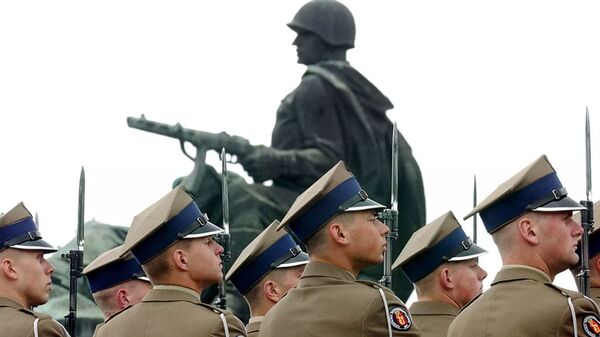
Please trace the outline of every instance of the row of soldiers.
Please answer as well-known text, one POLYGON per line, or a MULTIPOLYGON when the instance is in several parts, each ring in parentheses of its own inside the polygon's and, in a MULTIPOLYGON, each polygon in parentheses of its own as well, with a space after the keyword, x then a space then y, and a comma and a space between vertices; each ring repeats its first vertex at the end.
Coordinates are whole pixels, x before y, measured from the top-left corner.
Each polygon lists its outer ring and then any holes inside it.
MULTIPOLYGON (((591 282, 593 299, 551 284, 557 274, 576 265, 579 259, 577 249, 583 230, 573 213, 584 208, 570 198, 546 156, 541 156, 501 185, 469 213, 466 218, 479 214, 498 248, 504 264, 488 290, 482 293, 482 281, 488 274, 478 266, 478 257, 487 252, 470 241, 452 212, 448 212, 415 232, 392 267, 401 268, 415 285, 418 299, 409 309, 391 290, 376 283, 357 280, 358 273, 367 266, 382 263, 389 228, 379 221, 378 214, 385 207, 369 198, 343 161, 337 164, 298 197, 281 222, 275 221, 244 249, 225 277, 235 285, 250 305, 252 316, 247 326, 229 312, 201 302, 200 291, 223 279, 220 255, 224 249, 212 238, 224 230, 212 224, 183 187, 176 188, 135 217, 123 244, 99 256, 84 270, 95 299, 105 314, 105 322, 97 327, 95 337, 146 336, 470 336, 600 336, 598 300, 600 293, 600 235, 590 234, 591 282), (300 244, 306 246, 308 255, 301 250, 300 244)), ((67 336, 65 329, 47 316, 32 311, 32 307, 47 302, 53 268, 44 258, 44 254, 55 251, 41 236, 28 210, 21 204, 0 217, 0 336, 67 336)))

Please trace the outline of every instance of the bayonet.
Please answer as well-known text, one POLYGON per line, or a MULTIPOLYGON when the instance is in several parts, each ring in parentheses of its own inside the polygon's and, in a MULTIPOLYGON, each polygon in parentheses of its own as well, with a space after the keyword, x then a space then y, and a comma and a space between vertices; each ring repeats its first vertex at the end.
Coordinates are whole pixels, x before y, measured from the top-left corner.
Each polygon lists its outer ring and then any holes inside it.
MULTIPOLYGON (((477 188, 476 175, 474 175, 473 184, 473 208, 475 208, 477 204, 477 188)), ((477 244, 477 215, 476 213, 473 217, 473 243, 477 244)))
POLYGON ((218 285, 218 297, 215 305, 222 309, 226 309, 226 297, 225 282, 224 278, 226 273, 225 268, 226 263, 231 259, 229 223, 229 211, 228 188, 228 176, 226 154, 225 148, 222 148, 221 153, 222 171, 221 169, 222 195, 222 213, 224 234, 223 232, 220 236, 220 242, 224 249, 221 258, 223 269, 223 277, 218 285))
POLYGON ((589 254, 589 234, 593 229, 594 220, 593 211, 592 188, 591 165, 591 142, 590 131, 589 110, 586 106, 585 142, 585 147, 586 151, 585 155, 586 159, 586 200, 580 202, 586 209, 581 211, 581 224, 583 228, 583 232, 580 244, 580 255, 581 270, 578 275, 579 281, 579 289, 584 295, 589 296, 590 292, 590 283, 589 254))
POLYGON ((78 201, 78 210, 77 233, 77 245, 79 251, 83 252, 84 248, 84 218, 85 196, 85 174, 84 167, 82 166, 80 174, 79 188, 78 201))
POLYGON ((381 217, 384 223, 389 227, 389 231, 386 237, 386 249, 384 252, 383 276, 379 283, 384 286, 390 288, 392 287, 392 260, 393 256, 392 252, 393 240, 397 240, 398 234, 398 170, 399 142, 397 125, 394 123, 392 138, 392 152, 391 175, 391 197, 390 208, 386 209, 381 212, 381 217))
POLYGON ((82 166, 81 170, 79 183, 78 204, 77 234, 76 237, 76 249, 70 250, 68 254, 65 254, 61 257, 69 259, 70 278, 69 289, 69 312, 65 317, 65 326, 67 331, 71 337, 76 337, 77 333, 76 315, 77 311, 77 279, 82 276, 83 262, 84 240, 84 219, 85 197, 85 176, 84 169, 82 166))

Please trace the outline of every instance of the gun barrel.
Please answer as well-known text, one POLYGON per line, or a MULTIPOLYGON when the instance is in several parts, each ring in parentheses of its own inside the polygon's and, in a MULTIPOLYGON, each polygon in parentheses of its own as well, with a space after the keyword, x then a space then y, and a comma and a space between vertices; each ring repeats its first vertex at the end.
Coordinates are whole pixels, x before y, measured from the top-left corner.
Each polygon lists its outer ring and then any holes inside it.
POLYGON ((142 115, 140 118, 132 117, 127 117, 127 123, 129 127, 169 137, 178 139, 182 142, 187 142, 191 143, 198 148, 220 151, 224 147, 230 153, 240 157, 247 155, 252 149, 252 145, 244 138, 237 136, 231 136, 224 132, 219 133, 215 133, 185 128, 179 123, 172 125, 149 120, 142 115))

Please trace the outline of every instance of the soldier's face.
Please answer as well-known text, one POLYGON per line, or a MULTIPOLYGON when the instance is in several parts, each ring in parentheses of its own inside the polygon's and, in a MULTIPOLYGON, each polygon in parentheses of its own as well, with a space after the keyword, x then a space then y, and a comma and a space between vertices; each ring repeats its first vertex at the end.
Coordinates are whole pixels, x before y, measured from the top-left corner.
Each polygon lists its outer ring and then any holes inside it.
POLYGON ((483 281, 487 276, 487 272, 480 267, 478 263, 478 258, 468 259, 470 260, 451 262, 448 263, 449 272, 448 276, 451 280, 454 287, 451 292, 455 302, 461 307, 464 306, 477 296, 483 292, 483 281))
POLYGON ((577 263, 579 258, 576 252, 577 246, 583 232, 582 227, 572 219, 572 211, 566 212, 547 212, 549 213, 535 212, 536 216, 533 217, 533 221, 538 224, 540 253, 548 267, 549 272, 553 276, 560 272, 565 270, 577 263))
POLYGON ((325 52, 328 47, 326 43, 320 38, 316 35, 306 32, 298 32, 297 38, 292 42, 297 48, 298 63, 302 64, 309 65, 322 60, 325 52))
POLYGON ((51 288, 51 276, 55 268, 46 260, 42 251, 18 250, 14 252, 13 267, 17 280, 16 284, 19 288, 23 300, 22 304, 26 307, 41 305, 47 302, 51 288))
POLYGON ((211 237, 193 239, 187 255, 190 260, 190 275, 195 282, 202 288, 218 282, 222 279, 222 265, 220 255, 223 251, 223 248, 211 237))
POLYGON ((386 242, 385 235, 389 232, 389 228, 380 221, 377 217, 377 212, 369 211, 352 212, 354 216, 352 224, 348 227, 352 241, 351 242, 354 262, 359 270, 371 265, 379 264, 383 262, 383 254, 386 247, 386 242))

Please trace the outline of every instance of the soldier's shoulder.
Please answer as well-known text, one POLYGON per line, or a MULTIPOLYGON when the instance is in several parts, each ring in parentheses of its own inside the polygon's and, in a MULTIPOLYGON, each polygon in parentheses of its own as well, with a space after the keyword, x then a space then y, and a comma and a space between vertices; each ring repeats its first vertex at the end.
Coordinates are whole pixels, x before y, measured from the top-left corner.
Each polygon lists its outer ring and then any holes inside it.
MULTIPOLYGON (((207 318, 207 315, 212 322, 217 322, 219 326, 222 322, 222 316, 225 319, 230 329, 233 328, 241 331, 245 331, 245 327, 240 319, 231 312, 208 304, 202 303, 196 304, 203 308, 205 315, 202 316, 207 318)), ((204 318, 200 320, 207 321, 204 318)))
POLYGON ((407 313, 406 306, 395 294, 392 290, 375 282, 363 280, 358 280, 354 283, 360 286, 356 288, 356 292, 360 297, 360 295, 364 296, 364 300, 368 301, 368 307, 372 306, 377 307, 382 306, 388 306, 389 308, 400 307, 404 308, 407 313))
POLYGON ((551 283, 545 283, 547 287, 553 290, 556 294, 564 299, 570 299, 575 307, 585 307, 591 310, 596 311, 597 306, 593 299, 590 298, 577 291, 566 289, 558 286, 551 283))
POLYGON ((38 326, 38 336, 58 336, 63 337, 68 335, 65 328, 58 322, 49 316, 44 314, 44 317, 39 319, 38 326))
POLYGON ((323 90, 325 89, 325 85, 326 81, 319 75, 311 72, 308 72, 304 74, 298 87, 296 90, 296 93, 301 94, 311 93, 312 94, 323 94, 323 90))
POLYGON ((16 314, 17 315, 22 318, 33 321, 37 319, 39 321, 37 322, 46 321, 53 321, 55 322, 51 316, 47 314, 31 310, 24 308, 20 308, 15 310, 16 314))
POLYGON ((376 282, 365 280, 357 280, 353 283, 357 285, 357 290, 369 294, 380 294, 381 290, 385 294, 391 294, 395 296, 394 292, 391 289, 384 286, 376 282))

